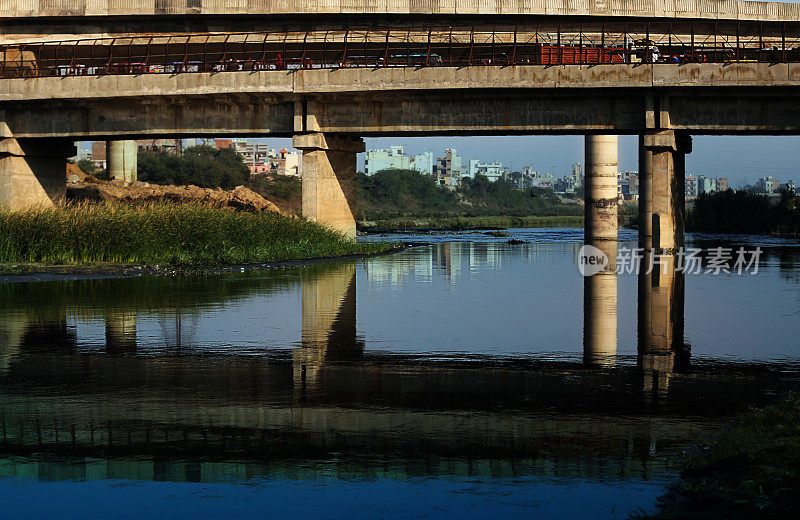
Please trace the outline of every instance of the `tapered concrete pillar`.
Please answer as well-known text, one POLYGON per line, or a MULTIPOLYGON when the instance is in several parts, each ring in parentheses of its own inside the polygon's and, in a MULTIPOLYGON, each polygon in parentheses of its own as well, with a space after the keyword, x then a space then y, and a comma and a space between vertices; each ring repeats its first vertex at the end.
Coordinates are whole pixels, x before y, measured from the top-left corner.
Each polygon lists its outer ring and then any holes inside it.
POLYGON ((108 141, 106 159, 109 179, 127 185, 137 180, 138 157, 138 146, 136 140, 119 140, 117 141, 108 141))
POLYGON ((585 139, 585 220, 584 224, 586 240, 617 240, 618 228, 618 190, 617 186, 618 166, 618 137, 614 135, 587 135, 585 139))
POLYGON ((356 225, 355 216, 356 208, 355 179, 357 154, 365 149, 363 141, 359 138, 318 133, 294 135, 293 146, 302 151, 301 167, 302 183, 302 212, 304 217, 322 224, 351 238, 356 237, 356 225))
POLYGON ((335 362, 360 358, 363 354, 364 342, 358 339, 356 331, 356 265, 352 263, 344 263, 331 266, 323 266, 317 271, 312 270, 303 277, 302 284, 301 314, 302 318, 301 345, 293 351, 295 385, 299 390, 313 387, 318 381, 320 371, 326 362, 335 362))
POLYGON ((584 278, 584 363, 592 365, 610 365, 614 363, 617 352, 617 275, 616 271, 617 255, 617 241, 607 240, 598 240, 594 241, 585 241, 586 245, 595 247, 609 260, 603 270, 584 278))
POLYGON ((73 142, 61 139, 16 139, 12 137, 0 138, 0 206, 14 210, 19 210, 37 206, 51 206, 64 201, 66 194, 66 170, 67 158, 75 155, 77 151, 73 142))
POLYGON ((654 260, 652 250, 644 250, 638 280, 638 346, 639 362, 643 375, 643 389, 650 394, 665 395, 672 375, 688 362, 688 350, 684 342, 684 274, 676 269, 676 256, 667 254, 660 255, 654 260), (652 271, 648 272, 650 265, 654 265, 652 271))
POLYGON ((657 251, 675 251, 684 246, 685 180, 685 154, 691 152, 691 137, 668 130, 645 134, 640 141, 641 145, 640 156, 640 175, 646 179, 645 186, 640 185, 640 241, 646 248, 648 243, 657 251))

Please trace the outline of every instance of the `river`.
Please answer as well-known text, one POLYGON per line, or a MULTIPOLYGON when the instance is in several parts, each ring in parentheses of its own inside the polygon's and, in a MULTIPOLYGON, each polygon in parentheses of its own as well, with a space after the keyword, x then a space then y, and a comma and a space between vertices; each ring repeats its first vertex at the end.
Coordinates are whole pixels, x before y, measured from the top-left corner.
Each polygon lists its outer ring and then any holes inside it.
MULTIPOLYGON (((679 471, 681 456, 717 434, 740 413, 775 400, 800 382, 800 243, 769 237, 688 235, 689 247, 762 248, 758 273, 662 274, 656 279, 627 272, 605 278, 582 278, 576 260, 583 239, 581 229, 516 229, 503 238, 480 232, 369 236, 368 240, 401 240, 418 244, 399 253, 361 260, 208 276, 68 277, 44 280, 13 276, 0 285, 0 494, 4 518, 138 518, 167 513, 173 518, 282 517, 493 518, 520 515, 541 518, 625 518, 636 510, 650 510, 679 471)), ((636 232, 622 230, 619 248, 635 248, 636 232)))

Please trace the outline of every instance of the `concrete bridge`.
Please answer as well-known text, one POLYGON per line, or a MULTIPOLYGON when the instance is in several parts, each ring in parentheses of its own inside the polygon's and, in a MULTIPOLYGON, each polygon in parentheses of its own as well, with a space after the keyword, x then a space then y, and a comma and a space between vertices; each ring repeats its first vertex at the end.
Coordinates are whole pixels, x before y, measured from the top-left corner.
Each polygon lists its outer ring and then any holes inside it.
POLYGON ((109 169, 113 177, 129 180, 135 172, 133 138, 229 135, 294 137, 294 146, 303 151, 303 214, 351 236, 355 234, 353 176, 364 136, 421 135, 587 134, 587 238, 604 240, 616 237, 616 134, 640 135, 641 241, 669 251, 682 243, 684 155, 691 150, 691 134, 800 134, 800 13, 796 4, 727 1, 601 0, 460 1, 310 2, 135 1, 69 0, 50 2, 15 0, 0 6, 0 46, 4 50, 0 85, 0 203, 13 209, 56 202, 65 196, 64 167, 77 139, 112 140, 109 169))

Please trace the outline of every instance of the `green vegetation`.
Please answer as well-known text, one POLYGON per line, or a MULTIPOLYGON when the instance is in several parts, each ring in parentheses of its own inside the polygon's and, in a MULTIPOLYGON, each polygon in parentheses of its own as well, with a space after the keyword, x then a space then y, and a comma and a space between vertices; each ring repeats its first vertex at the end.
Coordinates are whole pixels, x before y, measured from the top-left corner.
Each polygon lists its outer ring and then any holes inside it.
POLYGON ((395 248, 395 244, 371 243, 357 243, 319 225, 301 219, 270 213, 237 212, 231 209, 196 205, 161 204, 128 206, 90 205, 86 204, 16 212, 0 211, 0 263, 88 264, 103 263, 119 263, 189 265, 212 265, 253 263, 383 252, 395 248))
POLYGON ((723 434, 701 453, 689 459, 680 479, 659 502, 660 510, 657 514, 639 518, 666 519, 687 519, 691 518, 716 519, 795 518, 800 506, 800 395, 794 393, 783 402, 747 416, 723 434))
POLYGON ((88 159, 82 159, 77 162, 77 165, 85 174, 90 175, 98 179, 104 179, 108 176, 106 170, 99 168, 96 163, 88 159))
POLYGON ((300 200, 302 196, 302 184, 300 178, 294 176, 276 175, 272 176, 266 175, 259 175, 254 177, 249 186, 252 189, 266 198, 276 198, 286 200, 300 200))
POLYGON ((416 219, 443 219, 447 221, 466 218, 501 216, 519 217, 536 216, 583 216, 583 207, 577 204, 563 204, 558 196, 550 189, 532 188, 521 190, 502 180, 492 182, 480 174, 473 179, 465 178, 461 187, 454 191, 438 186, 432 177, 413 170, 383 170, 370 177, 359 172, 357 179, 358 186, 359 220, 372 221, 398 220, 407 222, 416 219))
POLYGON ((215 188, 219 187, 229 189, 246 184, 250 176, 250 171, 241 158, 233 149, 224 149, 218 150, 210 146, 201 145, 187 148, 181 156, 164 151, 143 151, 138 153, 138 179, 141 181, 165 185, 187 185, 191 184, 206 188, 215 188))
POLYGON ((800 198, 793 193, 787 192, 782 193, 780 200, 777 204, 771 203, 767 197, 742 191, 726 191, 700 195, 696 200, 693 207, 688 211, 686 221, 687 231, 730 233, 775 233, 787 235, 800 235, 800 198))

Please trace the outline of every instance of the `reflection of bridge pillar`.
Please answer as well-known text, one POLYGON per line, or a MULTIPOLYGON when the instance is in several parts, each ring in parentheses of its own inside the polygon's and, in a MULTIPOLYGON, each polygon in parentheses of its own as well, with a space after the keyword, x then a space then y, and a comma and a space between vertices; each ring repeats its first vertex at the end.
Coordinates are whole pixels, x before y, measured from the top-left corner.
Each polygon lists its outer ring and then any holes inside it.
MULTIPOLYGON (((61 139, 32 140, 28 139, 15 139, 11 137, 0 137, 0 206, 15 210, 36 206, 51 206, 64 200, 66 195, 66 159, 76 154, 76 149, 73 142, 61 139)), ((4 125, 0 122, 0 133, 4 125)))
POLYGON ((357 154, 365 149, 363 141, 359 138, 318 133, 294 135, 293 146, 302 150, 302 213, 307 219, 319 222, 350 237, 356 237, 355 211, 355 178, 357 154))
POLYGON ((302 289, 302 316, 301 347, 293 352, 295 384, 303 387, 314 384, 318 380, 319 372, 325 362, 358 357, 362 352, 363 346, 356 336, 356 266, 352 263, 344 263, 317 274, 312 274, 303 278, 302 289))
POLYGON ((684 245, 685 166, 685 154, 691 153, 691 136, 668 130, 646 133, 640 140, 640 228, 640 244, 647 248, 649 241, 654 249, 671 251, 680 248, 684 245))
POLYGON ((618 190, 617 186, 618 168, 618 137, 614 135, 586 135, 585 140, 585 161, 586 165, 585 180, 585 240, 617 240, 618 226, 618 190))
POLYGON ((652 251, 645 251, 639 276, 638 299, 638 340, 639 362, 644 374, 644 390, 659 393, 666 393, 670 377, 680 366, 685 353, 684 338, 684 285, 683 272, 676 272, 675 257, 671 255, 660 256, 651 273, 646 273, 651 262, 652 251))
POLYGON ((131 353, 136 353, 136 345, 137 315, 134 313, 116 312, 105 316, 105 324, 106 352, 114 354, 131 353))
POLYGON ((617 280, 616 267, 617 241, 604 240, 602 241, 587 241, 586 244, 596 247, 602 251, 608 257, 609 261, 605 270, 584 278, 584 362, 588 364, 612 364, 617 351, 617 280))
POLYGON ((116 141, 108 141, 106 158, 108 175, 109 179, 117 181, 127 185, 137 180, 138 156, 138 146, 136 140, 118 140, 116 141))

